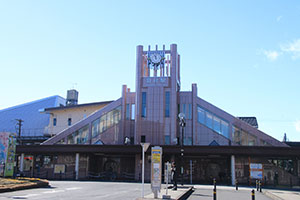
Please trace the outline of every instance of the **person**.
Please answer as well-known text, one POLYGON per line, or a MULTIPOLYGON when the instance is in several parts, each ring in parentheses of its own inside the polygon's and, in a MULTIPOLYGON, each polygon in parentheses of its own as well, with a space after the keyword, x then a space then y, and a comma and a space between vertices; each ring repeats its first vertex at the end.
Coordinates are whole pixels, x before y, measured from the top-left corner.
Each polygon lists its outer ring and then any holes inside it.
POLYGON ((177 190, 177 177, 178 175, 175 162, 174 163, 173 161, 171 170, 172 174, 173 186, 173 190, 177 190))

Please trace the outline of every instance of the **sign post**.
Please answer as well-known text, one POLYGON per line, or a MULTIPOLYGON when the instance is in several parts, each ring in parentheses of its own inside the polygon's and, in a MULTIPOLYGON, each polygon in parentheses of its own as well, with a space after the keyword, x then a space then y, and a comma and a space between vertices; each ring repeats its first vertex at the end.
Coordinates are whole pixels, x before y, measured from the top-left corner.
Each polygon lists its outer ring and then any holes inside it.
POLYGON ((154 198, 158 198, 158 193, 160 192, 161 188, 161 177, 162 171, 161 167, 162 157, 162 148, 158 146, 154 146, 156 147, 152 147, 152 152, 151 173, 151 185, 152 191, 154 194, 154 198))
POLYGON ((168 184, 170 179, 171 173, 171 164, 172 163, 168 162, 166 163, 165 164, 165 179, 164 179, 166 183, 166 195, 163 195, 163 199, 171 199, 171 197, 172 196, 168 195, 168 184))
POLYGON ((144 198, 144 166, 145 164, 144 159, 145 161, 144 157, 145 157, 144 155, 148 148, 150 144, 151 143, 141 143, 142 149, 142 198, 144 198))

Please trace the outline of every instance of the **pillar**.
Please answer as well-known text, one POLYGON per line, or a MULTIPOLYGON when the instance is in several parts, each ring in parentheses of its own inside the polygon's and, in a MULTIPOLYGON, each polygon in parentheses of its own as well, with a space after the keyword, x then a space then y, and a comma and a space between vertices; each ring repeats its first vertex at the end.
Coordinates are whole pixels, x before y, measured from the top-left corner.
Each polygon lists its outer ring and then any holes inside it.
POLYGON ((233 155, 231 155, 231 176, 232 180, 230 181, 232 181, 232 185, 235 185, 235 156, 233 155))
POLYGON ((79 176, 79 153, 76 153, 75 168, 76 180, 78 180, 79 176))
POLYGON ((19 168, 20 172, 23 172, 24 168, 24 153, 22 153, 21 156, 20 160, 20 164, 19 168))

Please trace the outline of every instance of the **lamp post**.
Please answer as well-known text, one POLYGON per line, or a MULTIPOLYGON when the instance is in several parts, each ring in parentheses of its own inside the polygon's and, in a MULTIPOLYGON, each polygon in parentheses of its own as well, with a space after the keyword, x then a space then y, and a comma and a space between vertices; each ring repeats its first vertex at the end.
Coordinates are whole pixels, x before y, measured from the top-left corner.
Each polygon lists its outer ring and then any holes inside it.
POLYGON ((179 125, 182 129, 181 134, 182 132, 181 137, 181 143, 180 141, 181 145, 180 143, 181 147, 181 183, 183 186, 183 165, 184 165, 183 161, 184 151, 183 147, 184 143, 184 128, 186 125, 186 121, 185 114, 183 113, 179 113, 178 117, 179 119, 179 125))

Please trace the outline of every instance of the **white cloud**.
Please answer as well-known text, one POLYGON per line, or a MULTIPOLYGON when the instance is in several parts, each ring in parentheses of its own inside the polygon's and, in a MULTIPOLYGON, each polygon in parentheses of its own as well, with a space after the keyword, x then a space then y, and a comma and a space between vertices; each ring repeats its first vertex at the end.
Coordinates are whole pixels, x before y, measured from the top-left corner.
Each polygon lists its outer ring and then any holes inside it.
POLYGON ((300 132, 300 120, 299 120, 295 122, 295 128, 297 132, 300 132))
POLYGON ((277 60, 277 59, 280 54, 279 52, 270 50, 269 51, 267 50, 262 50, 262 53, 266 56, 268 60, 273 61, 277 60))
POLYGON ((278 16, 276 19, 277 23, 278 22, 284 17, 282 16, 278 16))
POLYGON ((292 59, 296 59, 300 58, 300 39, 298 39, 291 42, 284 44, 280 45, 281 51, 292 54, 292 59))

